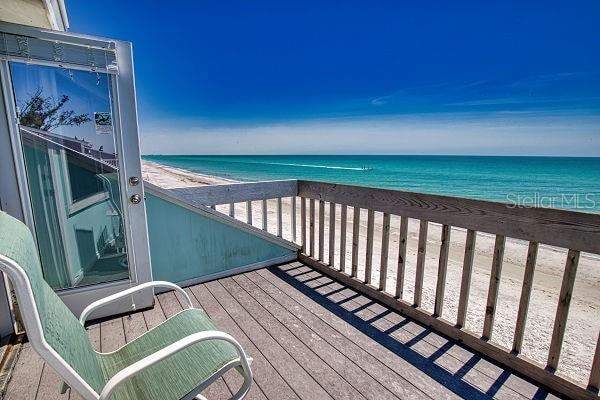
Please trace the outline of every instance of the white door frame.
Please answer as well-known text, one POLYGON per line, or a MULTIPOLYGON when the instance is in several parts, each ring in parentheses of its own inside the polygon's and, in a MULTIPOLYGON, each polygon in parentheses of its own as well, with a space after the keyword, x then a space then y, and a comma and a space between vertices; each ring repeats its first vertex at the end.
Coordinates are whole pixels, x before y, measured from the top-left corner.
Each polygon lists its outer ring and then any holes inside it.
MULTIPOLYGON (((62 67, 107 73, 110 77, 113 100, 113 118, 117 152, 119 156, 119 177, 124 227, 126 234, 127 252, 131 279, 77 288, 61 290, 57 292, 70 309, 78 316, 89 303, 137 284, 152 281, 145 207, 144 201, 134 205, 130 200, 131 196, 138 195, 144 200, 142 178, 132 51, 131 43, 127 42, 47 30, 0 22, 0 39, 3 32, 33 39, 78 46, 82 49, 91 48, 109 49, 117 60, 107 65, 86 65, 66 63, 61 60, 52 60, 51 54, 45 59, 30 59, 20 54, 5 55, 0 52, 0 76, 3 90, 4 106, 0 110, 0 120, 3 116, 8 123, 8 129, 14 160, 3 162, 1 168, 5 173, 14 175, 18 184, 16 188, 12 185, 0 186, 0 196, 8 212, 23 220, 35 234, 35 227, 29 194, 15 107, 9 61, 62 67), (129 177, 139 177, 139 184, 135 186, 128 184, 129 177)), ((101 317, 129 311, 134 303, 136 308, 150 307, 153 303, 153 292, 149 290, 141 293, 134 298, 104 309, 92 317, 101 317)))

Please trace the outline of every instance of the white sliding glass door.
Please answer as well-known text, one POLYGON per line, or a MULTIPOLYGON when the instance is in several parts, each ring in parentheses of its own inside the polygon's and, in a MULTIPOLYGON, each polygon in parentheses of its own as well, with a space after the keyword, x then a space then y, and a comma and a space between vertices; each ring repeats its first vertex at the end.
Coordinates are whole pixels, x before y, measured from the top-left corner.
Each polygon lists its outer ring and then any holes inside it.
MULTIPOLYGON (((79 36, 3 24, 0 52, 4 57, 1 67, 4 100, 7 104, 5 112, 14 123, 6 134, 10 135, 14 156, 14 169, 19 181, 19 196, 25 218, 36 237, 45 279, 76 313, 95 299, 151 279, 141 172, 131 51, 128 43, 79 36)), ((148 292, 104 311, 105 315, 127 311, 133 306, 142 307, 152 304, 152 293, 148 292)))

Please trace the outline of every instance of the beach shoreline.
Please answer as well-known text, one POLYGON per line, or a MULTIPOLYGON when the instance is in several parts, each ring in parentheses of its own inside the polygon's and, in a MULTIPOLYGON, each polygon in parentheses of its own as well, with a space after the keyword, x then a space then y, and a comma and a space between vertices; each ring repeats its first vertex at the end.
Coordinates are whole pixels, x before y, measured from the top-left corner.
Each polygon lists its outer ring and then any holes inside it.
MULTIPOLYGON (((598 258, 588 254, 582 254, 579 266, 558 372, 576 380, 588 375, 600 326, 600 276, 598 258)), ((540 245, 522 354, 545 365, 559 295, 566 254, 566 250, 540 245)), ((493 341, 507 348, 511 347, 527 252, 527 242, 507 237, 493 337, 493 341)), ((481 332, 484 316, 494 244, 494 235, 478 233, 466 326, 471 332, 481 332)), ((197 186, 234 183, 239 181, 189 171, 142 159, 143 176, 145 180, 167 189, 197 186)), ((443 318, 453 322, 456 318, 466 230, 452 227, 443 318)), ((430 223, 425 268, 425 279, 423 289, 423 309, 433 311, 441 232, 440 224, 430 223)), ((410 219, 409 224, 404 299, 412 302, 419 221, 410 219)), ((399 235, 399 217, 393 216, 391 222, 389 260, 397 258, 399 235)), ((283 200, 283 220, 284 237, 291 239, 291 207, 289 198, 283 200)), ((381 245, 380 235, 375 234, 373 257, 373 274, 378 274, 381 245)), ((267 221, 270 233, 276 231, 275 200, 270 200, 267 221)), ((388 271, 388 292, 394 292, 396 278, 394 262, 390 261, 388 271)), ((262 224, 261 206, 253 207, 253 224, 259 228, 262 224)), ((245 204, 236 204, 236 218, 245 221, 245 204)), ((375 232, 382 232, 382 213, 375 213, 375 232)), ((361 237, 366 235, 366 210, 362 210, 360 232, 361 237)), ((348 232, 349 238, 354 228, 348 211, 348 232)), ((364 255, 366 239, 362 238, 359 254, 364 255)), ((349 247, 345 255, 346 265, 350 265, 351 255, 349 247)), ((340 210, 338 204, 335 226, 340 227, 340 210)), ((364 258, 359 266, 359 276, 364 276, 364 258)), ((229 206, 217 206, 217 210, 227 214, 229 206)), ((339 246, 335 246, 334 255, 337 261, 340 257, 339 246)), ((328 240, 324 241, 325 255, 329 253, 328 240)), ((297 238, 301 234, 297 223, 297 238)), ((328 237, 328 226, 324 237, 328 237)))
POLYGON ((175 167, 170 166, 142 159, 142 175, 143 179, 163 188, 169 189, 177 187, 191 187, 196 186, 235 183, 240 181, 210 175, 202 174, 175 167))

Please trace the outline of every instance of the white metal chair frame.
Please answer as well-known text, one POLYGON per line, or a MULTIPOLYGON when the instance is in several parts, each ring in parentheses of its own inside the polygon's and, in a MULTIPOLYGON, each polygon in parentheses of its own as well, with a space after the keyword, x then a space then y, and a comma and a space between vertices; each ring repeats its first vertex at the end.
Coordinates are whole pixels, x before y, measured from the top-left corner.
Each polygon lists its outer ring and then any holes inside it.
MULTIPOLYGON (((239 358, 233 360, 215 372, 212 376, 189 393, 181 400, 204 399, 199 393, 212 383, 228 370, 235 367, 245 379, 238 392, 231 398, 236 400, 244 398, 252 385, 252 372, 250 366, 252 359, 246 355, 242 347, 233 337, 226 333, 214 330, 201 332, 190 335, 146 357, 123 369, 111 378, 99 394, 48 344, 44 337, 42 326, 28 276, 21 266, 9 257, 0 255, 0 271, 5 272, 13 284, 22 315, 24 325, 30 342, 35 351, 65 380, 66 384, 75 390, 86 399, 93 400, 107 400, 121 384, 151 366, 199 342, 210 340, 221 340, 231 343, 239 354, 239 358)), ((176 290, 182 294, 186 300, 188 309, 194 308, 190 298, 182 288, 172 283, 163 281, 154 281, 145 283, 106 297, 89 305, 81 314, 80 321, 83 325, 88 317, 94 310, 123 298, 144 290, 150 290, 155 287, 164 287, 176 290)))

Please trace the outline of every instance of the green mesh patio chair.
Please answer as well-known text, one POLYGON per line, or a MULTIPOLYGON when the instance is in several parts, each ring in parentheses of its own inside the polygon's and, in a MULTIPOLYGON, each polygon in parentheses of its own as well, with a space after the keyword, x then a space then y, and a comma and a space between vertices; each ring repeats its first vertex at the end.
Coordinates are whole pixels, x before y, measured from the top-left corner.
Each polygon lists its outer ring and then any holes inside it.
POLYGON ((85 309, 79 321, 43 279, 40 262, 31 233, 25 225, 0 211, 0 271, 5 272, 13 284, 27 334, 33 348, 50 366, 56 370, 64 381, 86 399, 143 400, 192 399, 202 399, 200 392, 231 368, 235 368, 244 378, 244 382, 233 398, 240 399, 246 395, 252 383, 251 360, 232 336, 218 330, 203 310, 195 309, 185 291, 170 282, 153 282, 137 286, 95 302, 85 309), (114 352, 108 353, 97 353, 93 349, 83 324, 93 310, 139 291, 158 286, 179 290, 188 302, 188 308, 173 316, 158 326, 114 352))

